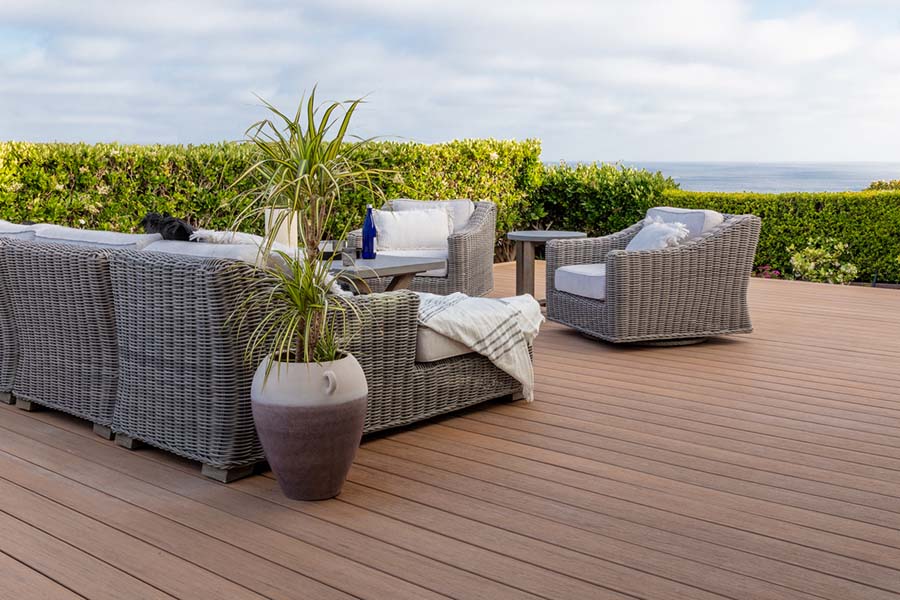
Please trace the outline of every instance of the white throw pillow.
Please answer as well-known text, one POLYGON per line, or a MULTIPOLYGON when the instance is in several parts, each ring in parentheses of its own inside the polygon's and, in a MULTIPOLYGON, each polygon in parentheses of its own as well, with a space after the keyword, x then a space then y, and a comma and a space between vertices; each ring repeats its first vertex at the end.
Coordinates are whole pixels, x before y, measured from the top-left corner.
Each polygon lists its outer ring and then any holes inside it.
POLYGON ((162 240, 162 236, 158 234, 135 234, 96 230, 85 230, 55 225, 41 225, 35 227, 35 235, 34 240, 40 242, 51 242, 105 248, 140 250, 150 244, 162 240))
POLYGON ((625 251, 653 250, 676 246, 689 237, 690 233, 686 225, 679 222, 669 223, 647 217, 641 229, 629 243, 625 251))
POLYGON ((30 240, 34 239, 35 235, 35 230, 33 226, 12 223, 4 220, 0 220, 0 237, 30 240))
POLYGON ((452 229, 454 233, 458 232, 466 227, 475 210, 475 205, 473 201, 466 199, 440 200, 426 200, 396 199, 391 202, 391 207, 396 211, 425 210, 437 208, 447 211, 452 220, 452 229))
POLYGON ((721 224, 724 220, 724 216, 716 211, 700 209, 689 209, 669 207, 654 207, 647 211, 646 218, 667 223, 680 223, 685 225, 689 232, 688 239, 695 238, 721 224))
POLYGON ((430 209, 428 210, 406 210, 402 211, 374 210, 373 217, 376 229, 376 241, 378 250, 448 249, 448 238, 452 231, 451 218, 447 211, 440 209, 430 209))

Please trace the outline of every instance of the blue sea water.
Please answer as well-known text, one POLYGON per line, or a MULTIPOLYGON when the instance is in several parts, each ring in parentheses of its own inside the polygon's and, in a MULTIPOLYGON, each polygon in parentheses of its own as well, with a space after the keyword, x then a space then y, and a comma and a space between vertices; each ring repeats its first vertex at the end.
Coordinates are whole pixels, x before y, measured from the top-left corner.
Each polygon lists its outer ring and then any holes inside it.
POLYGON ((627 165, 661 172, 677 181, 682 189, 694 191, 746 191, 772 193, 785 192, 856 191, 864 189, 874 180, 900 179, 900 163, 872 162, 821 163, 815 162, 775 163, 731 162, 657 162, 623 161, 627 165))

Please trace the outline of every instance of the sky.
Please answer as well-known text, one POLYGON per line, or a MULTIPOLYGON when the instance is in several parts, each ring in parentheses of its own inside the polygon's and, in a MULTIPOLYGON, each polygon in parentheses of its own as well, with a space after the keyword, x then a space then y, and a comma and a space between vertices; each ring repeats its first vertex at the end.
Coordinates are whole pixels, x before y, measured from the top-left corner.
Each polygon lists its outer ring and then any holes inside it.
POLYGON ((595 0, 383 0, 377 3, 360 0, 202 0, 108 1, 0 0, 0 140, 148 143, 199 143, 241 139, 247 127, 263 115, 255 94, 288 111, 317 83, 321 100, 368 99, 355 117, 354 134, 432 143, 458 138, 541 139, 544 161, 900 161, 900 0, 595 0))

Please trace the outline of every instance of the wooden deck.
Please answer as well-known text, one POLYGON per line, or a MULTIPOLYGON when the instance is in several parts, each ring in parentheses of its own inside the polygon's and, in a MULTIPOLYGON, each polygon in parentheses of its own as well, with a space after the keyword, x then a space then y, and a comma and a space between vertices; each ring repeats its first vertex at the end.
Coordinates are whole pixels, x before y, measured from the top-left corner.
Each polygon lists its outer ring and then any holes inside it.
MULTIPOLYGON (((282 497, 272 476, 259 476, 224 486, 201 477, 198 466, 152 450, 128 451, 95 437, 87 424, 52 412, 26 413, 4 405, 0 410, 0 598, 182 598, 186 599, 333 598, 653 598, 666 599, 897 598, 900 593, 900 291, 754 280, 751 287, 755 334, 682 348, 619 348, 592 341, 549 323, 536 343, 537 401, 493 405, 365 442, 341 498, 321 503, 296 503, 282 497)), ((511 294, 514 268, 506 264, 497 268, 498 291, 511 294)))

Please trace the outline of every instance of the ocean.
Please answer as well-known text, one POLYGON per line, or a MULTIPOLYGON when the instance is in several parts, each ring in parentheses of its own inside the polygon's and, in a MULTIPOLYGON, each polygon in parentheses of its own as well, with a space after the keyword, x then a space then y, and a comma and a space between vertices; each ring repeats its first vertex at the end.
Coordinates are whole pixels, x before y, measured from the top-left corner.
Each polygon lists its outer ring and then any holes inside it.
POLYGON ((785 192, 856 191, 864 189, 873 181, 881 179, 900 179, 900 163, 868 162, 827 163, 809 162, 783 163, 721 162, 643 162, 621 161, 626 165, 658 171, 673 178, 683 190, 700 191, 746 191, 772 193, 785 192))

